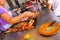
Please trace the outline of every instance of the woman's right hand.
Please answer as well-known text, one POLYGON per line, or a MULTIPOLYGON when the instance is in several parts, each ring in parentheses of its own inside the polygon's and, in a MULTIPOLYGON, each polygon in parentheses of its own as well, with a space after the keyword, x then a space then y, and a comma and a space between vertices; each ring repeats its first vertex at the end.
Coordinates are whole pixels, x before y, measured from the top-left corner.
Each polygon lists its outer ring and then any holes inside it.
POLYGON ((25 21, 29 19, 29 18, 33 18, 32 19, 37 17, 38 15, 37 14, 39 13, 36 13, 27 11, 19 15, 20 22, 21 21, 25 21))
POLYGON ((25 12, 20 15, 21 19, 21 21, 24 21, 30 19, 28 18, 33 18, 34 15, 35 17, 34 13, 27 11, 25 12))

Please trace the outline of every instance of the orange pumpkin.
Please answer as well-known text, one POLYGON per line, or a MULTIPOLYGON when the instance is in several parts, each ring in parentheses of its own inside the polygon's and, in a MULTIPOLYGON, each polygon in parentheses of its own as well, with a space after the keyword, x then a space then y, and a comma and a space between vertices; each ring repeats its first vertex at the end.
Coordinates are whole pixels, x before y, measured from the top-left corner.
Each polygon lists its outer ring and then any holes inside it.
POLYGON ((49 26, 52 22, 53 21, 48 21, 50 22, 47 22, 41 25, 38 30, 38 33, 45 36, 50 36, 56 34, 59 30, 60 27, 58 26, 60 26, 58 22, 56 22, 52 25, 54 26, 49 27, 49 26))

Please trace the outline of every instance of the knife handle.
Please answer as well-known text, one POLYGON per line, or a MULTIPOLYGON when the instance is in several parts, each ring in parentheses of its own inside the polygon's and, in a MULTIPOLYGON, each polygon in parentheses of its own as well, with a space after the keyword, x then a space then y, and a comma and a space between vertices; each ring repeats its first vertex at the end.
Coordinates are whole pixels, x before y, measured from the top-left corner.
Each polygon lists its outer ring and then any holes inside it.
POLYGON ((51 26, 57 21, 53 21, 50 25, 51 26))

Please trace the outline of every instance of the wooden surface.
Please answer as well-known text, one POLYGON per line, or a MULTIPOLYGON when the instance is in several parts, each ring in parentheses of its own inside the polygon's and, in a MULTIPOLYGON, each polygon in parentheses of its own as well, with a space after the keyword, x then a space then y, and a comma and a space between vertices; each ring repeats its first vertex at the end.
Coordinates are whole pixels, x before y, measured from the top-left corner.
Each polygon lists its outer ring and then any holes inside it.
POLYGON ((46 9, 42 10, 40 12, 39 18, 38 16, 37 23, 36 24, 37 28, 31 30, 19 32, 7 34, 2 37, 2 39, 0 39, 1 40, 24 40, 24 35, 26 34, 30 34, 31 38, 31 40, 60 40, 60 32, 55 35, 50 37, 46 37, 42 36, 41 35, 37 33, 38 26, 45 22, 52 20, 53 21, 54 20, 52 16, 52 13, 48 13, 50 12, 46 9))

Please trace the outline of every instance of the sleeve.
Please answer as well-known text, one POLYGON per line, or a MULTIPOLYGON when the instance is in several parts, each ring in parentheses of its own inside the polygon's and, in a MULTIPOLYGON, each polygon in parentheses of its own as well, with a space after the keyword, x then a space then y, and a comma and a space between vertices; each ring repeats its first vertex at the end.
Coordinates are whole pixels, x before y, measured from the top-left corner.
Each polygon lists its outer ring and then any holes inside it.
POLYGON ((48 4, 52 4, 53 2, 53 0, 48 0, 48 4))
POLYGON ((2 8, 0 8, 0 14, 3 14, 1 13, 6 12, 6 10, 2 8))

